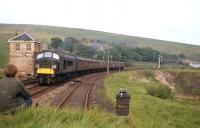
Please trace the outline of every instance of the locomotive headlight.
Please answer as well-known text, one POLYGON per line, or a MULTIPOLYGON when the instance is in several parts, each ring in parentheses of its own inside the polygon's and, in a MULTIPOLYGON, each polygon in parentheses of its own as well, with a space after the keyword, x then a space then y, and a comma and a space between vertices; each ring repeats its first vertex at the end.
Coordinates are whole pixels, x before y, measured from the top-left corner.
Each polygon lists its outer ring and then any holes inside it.
POLYGON ((52 69, 56 69, 56 65, 52 65, 52 69))

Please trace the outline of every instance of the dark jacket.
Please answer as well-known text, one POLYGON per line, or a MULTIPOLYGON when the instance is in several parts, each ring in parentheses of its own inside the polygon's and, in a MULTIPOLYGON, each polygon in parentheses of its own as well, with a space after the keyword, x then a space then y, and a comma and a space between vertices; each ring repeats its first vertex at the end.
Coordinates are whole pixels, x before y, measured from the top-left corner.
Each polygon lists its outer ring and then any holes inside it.
POLYGON ((0 112, 3 112, 8 111, 21 105, 25 103, 27 101, 25 100, 30 100, 31 98, 30 94, 28 93, 24 87, 24 84, 21 82, 12 77, 7 77, 0 80, 0 112))

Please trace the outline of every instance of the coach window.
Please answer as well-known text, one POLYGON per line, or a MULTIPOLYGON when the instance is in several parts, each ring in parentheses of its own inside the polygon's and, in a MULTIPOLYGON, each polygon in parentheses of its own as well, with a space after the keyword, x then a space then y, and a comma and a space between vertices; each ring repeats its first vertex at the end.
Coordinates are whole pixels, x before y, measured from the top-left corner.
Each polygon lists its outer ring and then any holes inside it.
POLYGON ((63 63, 63 68, 66 69, 66 60, 64 60, 63 63))
POLYGON ((31 51, 31 44, 27 44, 27 51, 31 51))
POLYGON ((74 65, 73 64, 73 61, 67 61, 67 65, 70 66, 74 65))
POLYGON ((16 46, 16 51, 20 51, 20 43, 17 43, 16 46))

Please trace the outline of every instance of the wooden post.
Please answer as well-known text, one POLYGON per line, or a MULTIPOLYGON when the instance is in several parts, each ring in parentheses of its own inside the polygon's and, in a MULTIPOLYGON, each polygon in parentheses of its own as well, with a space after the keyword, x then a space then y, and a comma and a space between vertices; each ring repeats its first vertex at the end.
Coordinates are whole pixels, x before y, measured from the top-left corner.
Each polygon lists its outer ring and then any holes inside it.
POLYGON ((106 44, 108 48, 108 56, 107 60, 108 58, 107 63, 107 77, 109 74, 109 70, 110 66, 109 62, 110 64, 110 56, 109 58, 110 54, 110 47, 107 42, 106 44))

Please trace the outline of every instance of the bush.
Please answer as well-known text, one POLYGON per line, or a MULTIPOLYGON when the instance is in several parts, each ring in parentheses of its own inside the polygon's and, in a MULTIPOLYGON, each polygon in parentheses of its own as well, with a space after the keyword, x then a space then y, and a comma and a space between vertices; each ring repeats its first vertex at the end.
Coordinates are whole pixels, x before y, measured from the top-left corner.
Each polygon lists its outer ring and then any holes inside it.
POLYGON ((149 79, 154 79, 155 77, 154 73, 151 71, 145 71, 144 74, 145 77, 149 79))
POLYGON ((168 98, 173 99, 174 97, 172 90, 168 87, 163 85, 150 85, 152 86, 147 86, 146 88, 147 94, 153 96, 158 97, 163 99, 167 99, 168 98))

